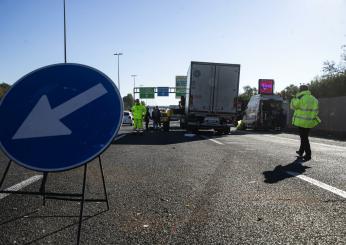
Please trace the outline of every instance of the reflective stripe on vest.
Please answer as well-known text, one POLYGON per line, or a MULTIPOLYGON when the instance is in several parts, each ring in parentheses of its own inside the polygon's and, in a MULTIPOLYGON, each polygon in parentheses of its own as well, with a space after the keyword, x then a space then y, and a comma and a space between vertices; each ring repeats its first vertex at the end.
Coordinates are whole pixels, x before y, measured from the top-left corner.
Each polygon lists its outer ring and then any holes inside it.
POLYGON ((299 109, 299 110, 307 112, 318 112, 318 109, 299 109))
POLYGON ((304 120, 309 120, 310 121, 315 120, 316 117, 315 116, 311 117, 303 116, 296 116, 298 115, 294 116, 294 118, 296 118, 304 120))

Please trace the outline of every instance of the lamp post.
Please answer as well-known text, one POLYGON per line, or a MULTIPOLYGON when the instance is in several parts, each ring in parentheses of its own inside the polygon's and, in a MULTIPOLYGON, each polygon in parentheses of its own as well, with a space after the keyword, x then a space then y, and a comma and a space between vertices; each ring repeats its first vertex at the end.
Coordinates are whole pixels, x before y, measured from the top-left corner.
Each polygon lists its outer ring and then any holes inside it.
POLYGON ((133 78, 134 83, 133 96, 133 97, 135 101, 135 77, 138 75, 131 75, 133 78))
POLYGON ((64 63, 67 63, 66 52, 66 11, 65 4, 66 6, 65 0, 64 0, 63 4, 64 14, 64 63))
POLYGON ((119 67, 119 56, 124 54, 122 53, 116 53, 113 55, 117 56, 118 61, 117 65, 118 63, 118 87, 120 93, 120 82, 119 67))

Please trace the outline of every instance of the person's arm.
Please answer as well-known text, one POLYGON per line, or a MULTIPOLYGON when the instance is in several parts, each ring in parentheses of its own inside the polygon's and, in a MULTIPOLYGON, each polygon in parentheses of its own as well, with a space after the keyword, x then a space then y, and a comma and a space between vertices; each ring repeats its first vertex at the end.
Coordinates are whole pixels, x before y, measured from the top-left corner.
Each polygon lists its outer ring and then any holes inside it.
POLYGON ((321 123, 321 120, 318 115, 319 113, 319 102, 316 98, 315 105, 316 113, 315 117, 318 123, 321 123))
POLYGON ((300 99, 298 98, 293 98, 291 101, 290 107, 292 110, 296 110, 299 109, 300 105, 300 99))

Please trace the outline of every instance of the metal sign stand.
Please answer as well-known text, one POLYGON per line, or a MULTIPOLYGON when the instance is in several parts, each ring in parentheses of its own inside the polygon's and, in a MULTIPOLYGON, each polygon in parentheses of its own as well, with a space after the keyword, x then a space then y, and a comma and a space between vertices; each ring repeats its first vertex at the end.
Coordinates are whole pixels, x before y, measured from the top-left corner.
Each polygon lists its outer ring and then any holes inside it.
POLYGON ((104 193, 104 199, 85 199, 85 191, 87 172, 87 164, 84 164, 84 169, 82 189, 82 193, 65 193, 47 192, 45 187, 49 172, 43 172, 43 177, 40 188, 38 192, 28 191, 20 191, 2 190, 1 188, 4 182, 10 167, 13 161, 9 159, 9 161, 0 182, 0 193, 17 194, 34 195, 38 195, 42 196, 43 200, 43 205, 44 207, 47 199, 53 199, 58 200, 73 201, 80 202, 80 208, 78 228, 77 239, 77 245, 80 243, 81 225, 82 227, 83 216, 84 202, 105 202, 107 207, 107 211, 109 210, 109 206, 108 199, 105 182, 104 177, 103 168, 100 154, 97 158, 98 158, 99 165, 102 178, 103 189, 104 193))

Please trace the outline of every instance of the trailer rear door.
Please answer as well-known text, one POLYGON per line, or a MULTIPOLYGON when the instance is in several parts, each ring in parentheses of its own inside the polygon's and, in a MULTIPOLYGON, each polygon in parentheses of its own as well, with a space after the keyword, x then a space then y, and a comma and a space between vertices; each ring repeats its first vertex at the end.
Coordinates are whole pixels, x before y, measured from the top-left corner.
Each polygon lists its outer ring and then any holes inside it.
POLYGON ((240 65, 217 65, 215 72, 215 82, 213 98, 213 106, 212 111, 215 113, 236 113, 236 107, 234 103, 236 98, 238 94, 240 65))
POLYGON ((210 64, 191 63, 191 72, 189 80, 191 78, 190 85, 190 102, 189 100, 190 107, 189 111, 204 112, 210 112, 212 109, 212 102, 213 92, 214 80, 215 66, 210 64))

